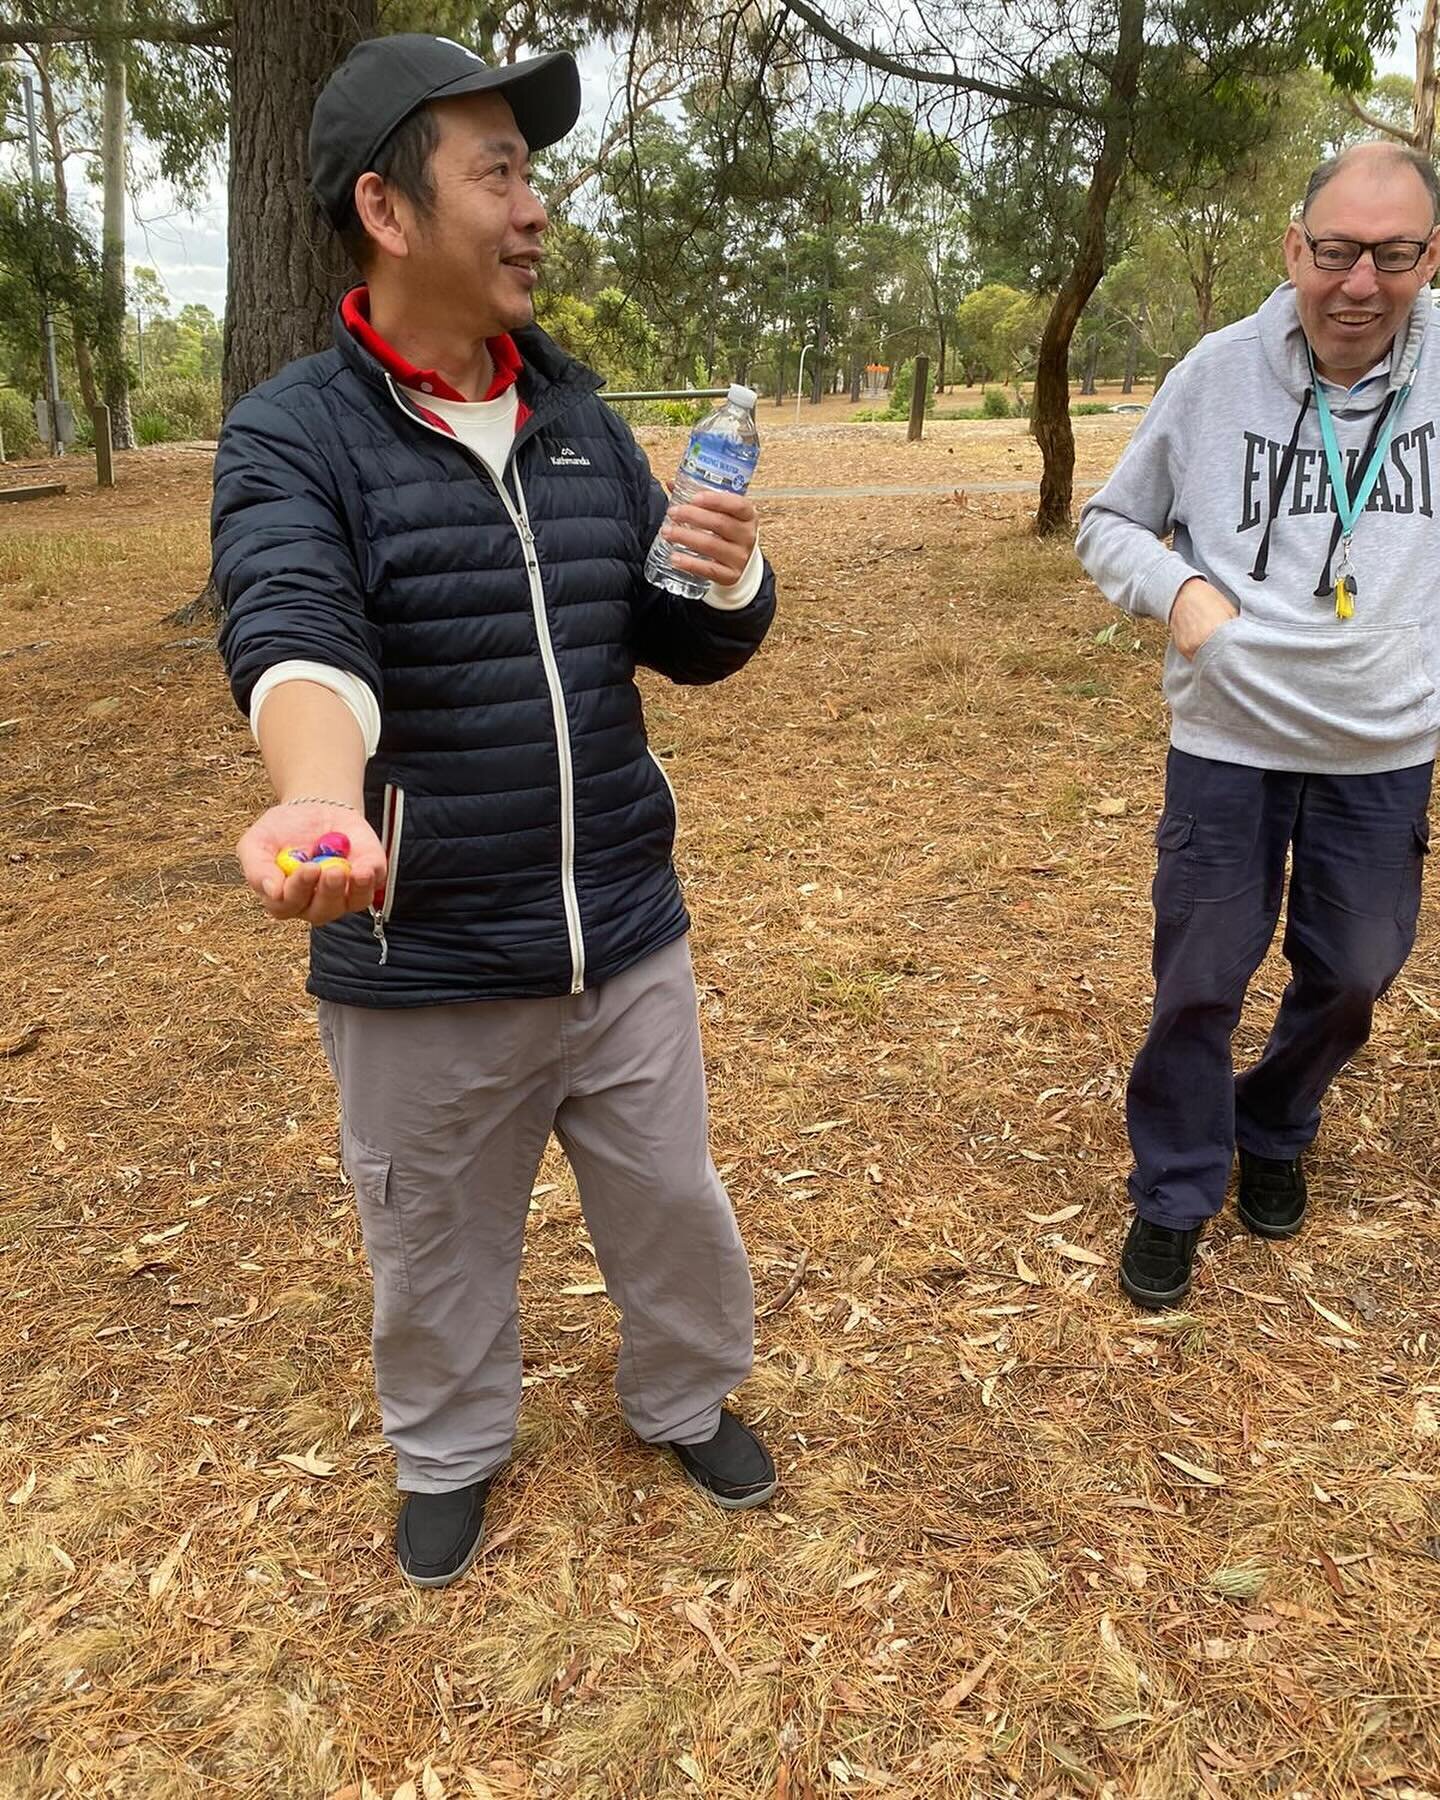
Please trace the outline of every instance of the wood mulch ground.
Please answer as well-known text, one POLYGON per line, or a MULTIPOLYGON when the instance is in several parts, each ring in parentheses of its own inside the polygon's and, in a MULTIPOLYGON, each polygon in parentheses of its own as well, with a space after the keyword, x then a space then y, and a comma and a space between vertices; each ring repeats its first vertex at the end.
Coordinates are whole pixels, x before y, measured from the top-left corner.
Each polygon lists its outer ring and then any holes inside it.
MULTIPOLYGON (((1436 1134, 1440 991, 1433 909, 1367 1050, 1336 1087, 1311 1172, 1315 1215, 1300 1240, 1270 1248, 1223 1220, 1209 1235, 1189 1310, 1147 1320, 1117 1296, 1112 1262, 1124 1219, 1123 1080, 1148 1010, 1149 883, 1164 747, 1156 632, 1115 622, 1062 545, 1037 544, 1014 495, 778 505, 763 526, 784 599, 770 642, 742 676, 708 691, 644 682, 653 741, 676 785, 712 1086, 714 1143, 755 1264, 760 1360, 741 1400, 778 1452, 783 1490, 761 1513, 718 1515, 623 1430, 610 1388, 617 1338, 565 1166, 552 1156, 536 1189, 521 1300, 528 1377, 517 1456, 492 1497, 489 1550, 465 1582, 436 1595, 403 1589, 389 1555, 394 1479, 369 1386, 367 1280, 294 930, 267 925, 238 884, 229 846, 265 798, 257 756, 205 640, 164 620, 205 578, 206 452, 173 447, 120 458, 120 489, 0 510, 0 930, 6 978, 0 992, 0 1792, 7 1800, 494 1796, 494 1800, 838 1800, 838 1796, 1416 1797, 1440 1791, 1440 1414, 1436 1134)), ((767 480, 906 480, 919 459, 885 436, 767 435, 767 480)), ((964 484, 1032 456, 1018 426, 923 445, 964 484)), ((1285 979, 1278 957, 1259 976, 1237 1049, 1254 1054, 1285 979)), ((1080 419, 1081 457, 1098 470, 1125 428, 1080 419)))

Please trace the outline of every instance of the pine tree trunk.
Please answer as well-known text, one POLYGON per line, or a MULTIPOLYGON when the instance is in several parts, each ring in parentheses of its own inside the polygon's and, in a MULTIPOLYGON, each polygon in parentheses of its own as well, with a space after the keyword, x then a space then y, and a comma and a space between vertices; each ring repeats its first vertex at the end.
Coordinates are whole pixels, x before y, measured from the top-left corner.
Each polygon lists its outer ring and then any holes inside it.
POLYGON ((328 223, 320 217, 309 194, 306 144, 311 110, 319 90, 354 44, 375 31, 375 0, 235 0, 233 33, 229 194, 229 261, 222 388, 225 407, 291 360, 322 348, 330 341, 332 313, 341 293, 356 279, 328 223))
MULTIPOLYGON (((297 357, 317 351, 330 342, 334 307, 356 277, 330 226, 317 211, 308 189, 307 137, 313 102, 331 73, 355 44, 375 31, 376 0, 235 0, 233 12, 227 292, 222 380, 223 409, 297 357)), ((212 581, 201 594, 167 617, 175 624, 217 619, 219 601, 212 581)))
POLYGON ((1098 334, 1091 339, 1087 351, 1084 375, 1082 380, 1081 393, 1085 396, 1095 396, 1100 343, 1098 334))
MULTIPOLYGON (((129 449, 135 445, 123 348, 123 332, 126 303, 125 239, 126 189, 126 71, 124 47, 114 38, 105 41, 101 152, 103 188, 102 284, 99 334, 105 404, 110 410, 112 448, 129 449)), ((106 19, 118 27, 126 22, 129 0, 107 0, 106 19)))

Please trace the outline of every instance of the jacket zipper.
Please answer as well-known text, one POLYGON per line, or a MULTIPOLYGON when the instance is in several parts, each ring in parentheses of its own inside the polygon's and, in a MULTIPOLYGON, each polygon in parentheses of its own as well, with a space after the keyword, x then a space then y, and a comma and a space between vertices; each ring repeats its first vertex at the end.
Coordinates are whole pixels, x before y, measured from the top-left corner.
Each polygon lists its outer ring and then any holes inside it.
POLYGON ((387 784, 384 788, 381 841, 386 860, 386 879, 379 905, 371 904, 372 930, 380 948, 380 965, 385 966, 388 960, 388 944, 385 927, 391 916, 398 883, 399 858, 403 828, 405 797, 404 790, 393 784, 387 784))
POLYGON ((678 832, 678 802, 672 781, 662 761, 653 749, 647 744, 646 748, 647 754, 659 773, 668 791, 675 819, 675 824, 678 832))
MULTIPOLYGON (((454 435, 437 427, 412 412, 399 395, 394 379, 387 374, 385 379, 395 402, 406 417, 461 449, 493 484, 521 540, 531 597, 533 619, 550 699, 559 766, 561 821, 561 884, 571 961, 571 992, 577 994, 584 989, 585 951, 575 877, 575 825, 573 752, 568 728, 564 692, 550 631, 535 539, 528 517, 523 490, 516 466, 515 484, 520 506, 518 511, 502 481, 454 435)), ((393 893, 393 882, 387 882, 387 904, 393 893)), ((383 945, 383 919, 376 926, 383 945)))

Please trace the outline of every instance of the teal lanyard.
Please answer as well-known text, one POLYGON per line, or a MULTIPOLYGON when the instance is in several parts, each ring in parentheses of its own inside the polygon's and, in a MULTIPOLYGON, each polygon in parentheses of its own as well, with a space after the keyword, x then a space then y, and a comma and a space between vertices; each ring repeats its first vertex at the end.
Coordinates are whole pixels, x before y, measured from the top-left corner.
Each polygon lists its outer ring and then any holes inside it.
POLYGON ((1346 469, 1337 441, 1332 414, 1321 378, 1314 369, 1313 353, 1310 358, 1314 394, 1335 509, 1341 522, 1340 554, 1334 568, 1337 617, 1347 618, 1353 615, 1356 586, 1349 554, 1354 528, 1373 492, 1390 447, 1395 425, 1411 389, 1409 382, 1397 392, 1354 496, 1350 494, 1346 469))

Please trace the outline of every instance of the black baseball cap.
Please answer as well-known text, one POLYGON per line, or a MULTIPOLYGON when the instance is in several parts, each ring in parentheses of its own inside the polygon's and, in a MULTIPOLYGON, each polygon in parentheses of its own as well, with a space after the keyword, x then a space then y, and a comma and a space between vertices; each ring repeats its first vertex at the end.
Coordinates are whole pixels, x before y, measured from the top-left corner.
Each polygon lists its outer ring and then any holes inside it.
POLYGON ((355 181, 370 168, 382 144, 415 110, 432 100, 486 91, 502 94, 511 106, 518 127, 532 153, 559 141, 574 127, 580 111, 580 81, 575 59, 564 51, 497 67, 488 67, 476 53, 449 39, 414 32, 369 39, 358 44, 331 76, 314 105, 308 141, 311 186, 324 213, 336 227, 344 225, 351 211, 355 181))

